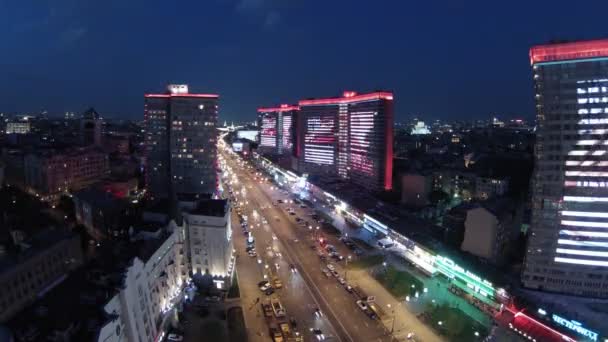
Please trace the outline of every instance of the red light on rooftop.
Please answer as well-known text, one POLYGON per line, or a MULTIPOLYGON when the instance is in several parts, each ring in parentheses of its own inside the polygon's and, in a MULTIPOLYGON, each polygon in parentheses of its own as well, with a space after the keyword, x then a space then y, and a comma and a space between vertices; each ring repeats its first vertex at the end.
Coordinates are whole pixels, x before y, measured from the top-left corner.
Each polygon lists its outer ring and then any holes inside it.
POLYGON ((344 103, 348 103, 364 101, 379 100, 393 100, 393 93, 389 92, 377 92, 365 94, 357 94, 354 92, 348 92, 353 94, 350 96, 346 96, 338 98, 315 99, 307 100, 303 100, 299 101, 299 106, 314 105, 332 105, 344 103))
POLYGON ((180 97, 188 97, 209 98, 219 98, 219 94, 145 94, 144 96, 147 98, 161 98, 180 97))
POLYGON ((535 46, 530 49, 530 61, 532 65, 536 63, 556 61, 574 60, 579 59, 589 58, 608 57, 608 39, 584 41, 556 44, 551 44, 535 46))
POLYGON ((260 113, 265 112, 282 112, 298 110, 300 109, 299 106, 283 104, 282 104, 278 107, 262 108, 258 108, 258 112, 260 113))

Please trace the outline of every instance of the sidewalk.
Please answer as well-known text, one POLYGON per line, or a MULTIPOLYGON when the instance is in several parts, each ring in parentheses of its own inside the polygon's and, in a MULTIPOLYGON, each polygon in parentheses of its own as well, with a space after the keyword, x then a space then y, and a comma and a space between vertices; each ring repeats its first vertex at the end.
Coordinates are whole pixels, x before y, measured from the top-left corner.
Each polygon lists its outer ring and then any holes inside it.
MULTIPOLYGON (((375 296, 375 301, 387 314, 392 316, 393 308, 395 320, 393 334, 397 340, 405 340, 408 333, 413 332, 416 337, 416 341, 422 341, 426 342, 437 341, 445 341, 440 337, 430 328, 423 324, 409 308, 403 303, 398 301, 379 283, 366 271, 362 270, 349 270, 349 281, 354 285, 359 286, 364 289, 367 293, 375 296)), ((386 332, 390 332, 392 325, 392 320, 390 319, 385 322, 386 332)))

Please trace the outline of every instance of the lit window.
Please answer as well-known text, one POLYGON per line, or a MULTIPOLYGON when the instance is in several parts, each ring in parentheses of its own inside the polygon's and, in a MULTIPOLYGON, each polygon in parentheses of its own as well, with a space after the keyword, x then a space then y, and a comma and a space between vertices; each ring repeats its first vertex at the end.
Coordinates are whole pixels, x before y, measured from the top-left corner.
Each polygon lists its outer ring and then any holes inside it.
POLYGON ((582 88, 577 88, 577 93, 580 94, 586 94, 586 90, 582 88))
POLYGON ((588 87, 588 92, 591 93, 598 93, 599 91, 599 87, 590 87, 589 89, 588 87))
POLYGON ((579 104, 586 104, 588 101, 588 99, 584 98, 579 98, 578 101, 579 104))

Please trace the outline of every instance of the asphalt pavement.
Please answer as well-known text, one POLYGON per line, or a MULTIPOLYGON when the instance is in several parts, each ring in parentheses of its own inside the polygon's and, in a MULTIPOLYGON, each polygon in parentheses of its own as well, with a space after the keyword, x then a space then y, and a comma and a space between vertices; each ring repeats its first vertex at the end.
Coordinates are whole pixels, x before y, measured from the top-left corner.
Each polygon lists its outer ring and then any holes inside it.
MULTIPOLYGON (((355 304, 356 298, 333 278, 328 278, 320 271, 324 264, 312 248, 312 235, 307 228, 296 224, 293 215, 288 215, 284 209, 277 205, 275 200, 270 196, 289 197, 276 190, 270 194, 263 190, 270 190, 271 184, 254 180, 251 174, 229 157, 225 159, 236 174, 240 184, 234 187, 239 191, 245 189, 245 200, 244 212, 251 222, 259 256, 269 244, 278 246, 282 254, 283 265, 286 261, 297 266, 299 279, 286 284, 281 294, 289 315, 293 313, 305 322, 307 316, 313 316, 312 307, 319 306, 335 330, 335 334, 325 333, 343 341, 389 341, 393 340, 385 326, 377 320, 373 320, 366 316, 355 304), (266 218, 268 225, 256 226, 253 210, 262 218, 266 218), (297 287, 298 280, 303 284, 304 291, 297 287), (306 298, 306 292, 312 294, 312 301, 306 298), (273 232, 277 239, 273 241, 273 232)), ((280 264, 279 273, 283 270, 290 273, 288 269, 280 264)), ((242 248, 238 253, 245 255, 239 259, 248 257, 242 248)), ((246 280, 256 285, 259 280, 246 280)), ((240 228, 235 228, 235 234, 241 233, 240 228)), ((242 276, 237 261, 237 272, 242 276)), ((249 325, 249 317, 245 318, 249 325)), ((248 303, 245 298, 242 303, 248 303)), ((268 263, 272 269, 272 263, 268 263)))

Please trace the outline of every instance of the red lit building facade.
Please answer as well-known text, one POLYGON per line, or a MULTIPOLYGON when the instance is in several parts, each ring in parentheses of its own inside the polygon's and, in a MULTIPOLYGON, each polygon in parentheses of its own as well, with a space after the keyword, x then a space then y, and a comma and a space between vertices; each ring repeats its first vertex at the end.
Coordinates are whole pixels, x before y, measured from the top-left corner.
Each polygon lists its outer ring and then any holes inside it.
POLYGON ((300 107, 283 104, 279 107, 273 108, 258 108, 258 126, 260 128, 258 152, 263 154, 280 155, 291 155, 293 151, 295 131, 294 124, 300 107))
POLYGON ((393 94, 389 92, 378 92, 363 94, 352 92, 345 92, 342 97, 321 99, 303 100, 299 102, 300 111, 297 121, 295 155, 298 159, 298 171, 312 175, 335 176, 353 183, 371 191, 386 191, 392 189, 393 129, 393 94))

